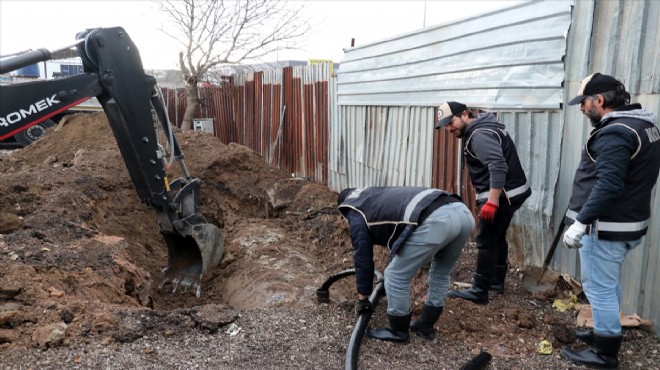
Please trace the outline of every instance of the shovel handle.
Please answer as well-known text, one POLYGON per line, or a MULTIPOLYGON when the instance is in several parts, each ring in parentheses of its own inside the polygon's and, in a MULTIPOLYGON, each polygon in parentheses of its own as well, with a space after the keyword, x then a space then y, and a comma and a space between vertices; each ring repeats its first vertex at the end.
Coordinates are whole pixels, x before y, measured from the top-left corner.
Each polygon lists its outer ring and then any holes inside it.
POLYGON ((550 248, 547 254, 543 263, 543 271, 547 270, 548 267, 552 259, 559 242, 560 237, 563 233, 565 226, 565 216, 566 212, 564 212, 560 222, 559 227, 555 235, 550 248))

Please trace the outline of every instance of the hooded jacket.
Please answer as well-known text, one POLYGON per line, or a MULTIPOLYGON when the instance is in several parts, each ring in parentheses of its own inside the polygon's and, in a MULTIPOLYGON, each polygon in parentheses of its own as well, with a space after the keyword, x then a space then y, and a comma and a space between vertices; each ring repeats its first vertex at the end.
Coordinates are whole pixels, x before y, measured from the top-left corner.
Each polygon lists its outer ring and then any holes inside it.
POLYGON ((509 204, 520 204, 532 194, 513 141, 505 129, 505 126, 497 121, 493 113, 482 113, 473 119, 463 132, 463 152, 472 183, 477 191, 477 203, 484 203, 488 197, 488 193, 491 188, 503 189, 502 196, 508 199, 509 204))
POLYGON ((637 240, 646 234, 649 225, 652 189, 657 181, 660 168, 660 132, 656 124, 656 116, 642 108, 638 103, 617 109, 605 115, 592 131, 583 150, 580 163, 575 175, 571 198, 566 216, 566 224, 570 225, 576 220, 591 227, 586 230, 590 234, 605 240, 637 240))

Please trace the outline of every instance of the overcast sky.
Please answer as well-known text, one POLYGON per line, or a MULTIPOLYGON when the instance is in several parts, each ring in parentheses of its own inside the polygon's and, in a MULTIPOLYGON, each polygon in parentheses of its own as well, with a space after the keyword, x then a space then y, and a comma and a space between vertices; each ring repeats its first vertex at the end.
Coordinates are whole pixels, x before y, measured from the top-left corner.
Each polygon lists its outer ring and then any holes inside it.
MULTIPOLYGON (((51 50, 72 44, 75 40, 75 34, 88 28, 123 26, 140 51, 145 69, 177 69, 178 50, 171 47, 176 44, 159 30, 166 16, 159 11, 157 2, 131 0, 99 1, 74 1, 0 0, 0 56, 28 49, 46 48, 51 50)), ((307 2, 306 9, 311 22, 315 25, 307 41, 300 46, 301 50, 278 53, 273 59, 285 60, 330 59, 340 63, 344 48, 349 48, 352 37, 358 46, 450 21, 469 17, 513 5, 521 0, 484 1, 470 0, 410 0, 404 1, 312 0, 307 2)))

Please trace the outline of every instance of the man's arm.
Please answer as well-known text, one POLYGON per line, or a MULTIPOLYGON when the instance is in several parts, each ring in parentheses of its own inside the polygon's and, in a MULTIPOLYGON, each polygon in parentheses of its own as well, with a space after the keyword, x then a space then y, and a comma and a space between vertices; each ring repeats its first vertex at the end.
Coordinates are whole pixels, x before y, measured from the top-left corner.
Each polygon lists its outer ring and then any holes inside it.
POLYGON ((502 188, 498 188, 496 189, 491 187, 489 191, 488 202, 495 204, 495 205, 499 205, 499 198, 503 190, 502 188))
POLYGON ((576 218, 580 223, 588 225, 612 209, 610 204, 623 194, 628 167, 632 154, 637 148, 638 142, 632 131, 621 127, 605 128, 598 141, 593 147, 593 152, 596 163, 597 180, 587 200, 576 218))
POLYGON ((353 260, 356 273, 356 287, 360 299, 366 299, 372 293, 374 272, 373 251, 373 242, 369 230, 365 221, 361 214, 353 210, 349 210, 346 215, 349 224, 351 241, 354 249, 353 260))

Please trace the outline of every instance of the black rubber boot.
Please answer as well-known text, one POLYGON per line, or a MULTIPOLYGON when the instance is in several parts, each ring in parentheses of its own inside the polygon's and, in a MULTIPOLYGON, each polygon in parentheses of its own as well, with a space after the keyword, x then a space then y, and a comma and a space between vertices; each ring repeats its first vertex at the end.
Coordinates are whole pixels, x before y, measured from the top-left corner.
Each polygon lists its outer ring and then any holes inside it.
POLYGON ((449 291, 448 296, 454 298, 459 298, 471 301, 478 304, 487 304, 489 300, 488 294, 491 284, 491 280, 482 275, 475 273, 473 277, 473 284, 471 288, 466 289, 459 291, 449 291))
POLYGON ((577 328, 573 330, 573 333, 577 339, 591 346, 595 344, 593 329, 589 328, 577 328))
POLYGON ((394 316, 388 314, 389 324, 386 328, 370 329, 367 330, 367 335, 368 337, 386 341, 396 342, 405 344, 409 342, 409 331, 411 318, 411 314, 403 316, 394 316))
POLYGON ((495 272, 492 284, 490 290, 496 294, 504 294, 504 284, 508 268, 508 265, 495 265, 495 272))
POLYGON ((442 313, 444 307, 439 307, 429 306, 425 304, 422 311, 421 315, 415 320, 411 323, 410 327, 410 331, 415 332, 421 335, 428 340, 433 339, 437 336, 437 332, 434 328, 434 325, 437 321, 442 313))
MULTIPOLYGON (((490 291, 496 294, 504 294, 504 283, 506 276, 508 266, 504 265, 495 265, 495 272, 493 280, 490 289, 490 291)), ((475 284, 474 277, 471 280, 471 284, 474 285, 475 284)))
POLYGON ((594 346, 586 350, 580 351, 571 350, 566 348, 562 349, 562 353, 566 358, 574 363, 599 368, 605 368, 609 369, 618 367, 618 360, 617 356, 622 342, 622 335, 614 336, 608 336, 598 335, 594 333, 594 346))

